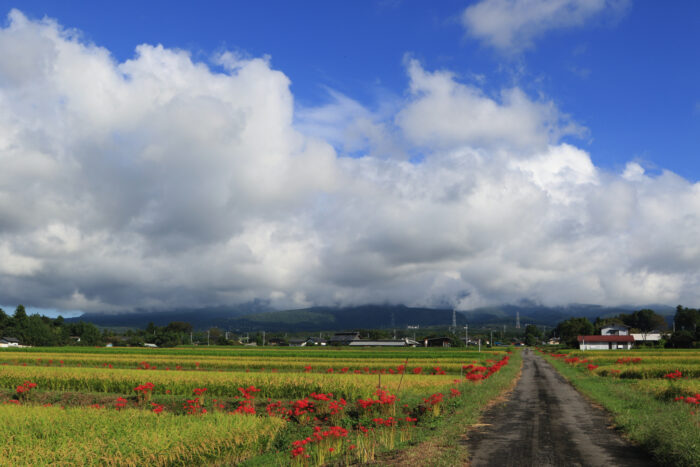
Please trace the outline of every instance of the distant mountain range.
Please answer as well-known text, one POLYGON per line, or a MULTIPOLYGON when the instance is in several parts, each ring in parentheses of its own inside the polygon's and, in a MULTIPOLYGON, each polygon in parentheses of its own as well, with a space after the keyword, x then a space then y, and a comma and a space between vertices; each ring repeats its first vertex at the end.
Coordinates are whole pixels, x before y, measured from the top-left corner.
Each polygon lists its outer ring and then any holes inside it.
MULTIPOLYGON (((240 332, 260 331, 277 332, 332 331, 359 329, 404 329, 408 326, 432 327, 441 326, 450 326, 452 322, 452 309, 419 308, 400 305, 368 305, 349 307, 315 307, 291 310, 273 310, 263 303, 252 303, 233 307, 222 307, 160 311, 139 310, 128 313, 112 314, 88 313, 76 318, 65 319, 69 322, 86 321, 102 327, 119 328, 144 328, 151 322, 158 326, 164 326, 173 321, 183 321, 192 324, 194 328, 202 330, 215 326, 225 330, 240 332)), ((571 305, 564 307, 547 307, 535 305, 505 305, 481 308, 456 313, 457 326, 462 327, 468 323, 470 327, 501 326, 515 326, 516 314, 520 315, 521 328, 529 324, 553 326, 571 316, 586 317, 592 320, 630 312, 643 307, 605 307, 594 305, 571 305)), ((673 316, 675 309, 667 305, 646 306, 667 317, 673 316)))

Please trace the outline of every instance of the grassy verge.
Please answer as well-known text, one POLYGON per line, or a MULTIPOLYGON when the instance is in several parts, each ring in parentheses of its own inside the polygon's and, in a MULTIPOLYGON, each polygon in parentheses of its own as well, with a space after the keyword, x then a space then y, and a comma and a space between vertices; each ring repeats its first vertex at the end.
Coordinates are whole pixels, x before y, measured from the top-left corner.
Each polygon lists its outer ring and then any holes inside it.
POLYGON ((404 465, 453 466, 467 463, 469 454, 466 448, 467 431, 469 427, 477 423, 483 412, 494 402, 506 392, 513 388, 521 371, 522 363, 522 357, 520 351, 516 351, 511 356, 510 363, 490 379, 480 384, 471 384, 469 391, 464 391, 454 410, 435 420, 433 424, 423 427, 399 455, 387 455, 384 460, 387 464, 404 465))
POLYGON ((640 390, 633 380, 597 376, 584 369, 574 367, 546 355, 545 357, 552 365, 583 394, 601 405, 613 414, 617 427, 625 433, 627 437, 649 452, 659 464, 673 466, 700 466, 700 425, 697 410, 694 415, 692 410, 684 404, 658 399, 653 393, 640 390))

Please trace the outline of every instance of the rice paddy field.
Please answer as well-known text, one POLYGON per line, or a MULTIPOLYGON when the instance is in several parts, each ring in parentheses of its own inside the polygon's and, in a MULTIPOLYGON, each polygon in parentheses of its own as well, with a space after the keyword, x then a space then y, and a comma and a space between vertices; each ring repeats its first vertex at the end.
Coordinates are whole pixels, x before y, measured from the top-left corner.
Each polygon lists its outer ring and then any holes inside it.
POLYGON ((399 448, 409 448, 434 434, 441 424, 452 423, 459 412, 460 423, 474 423, 485 405, 513 383, 521 365, 520 353, 507 350, 475 352, 461 349, 238 348, 212 347, 163 349, 106 348, 33 348, 0 350, 0 435, 0 464, 15 465, 319 465, 375 462, 399 448))
POLYGON ((579 390, 606 408, 613 414, 617 427, 652 454, 663 465, 686 466, 700 466, 700 349, 635 349, 631 350, 592 351, 541 351, 550 362, 579 390))

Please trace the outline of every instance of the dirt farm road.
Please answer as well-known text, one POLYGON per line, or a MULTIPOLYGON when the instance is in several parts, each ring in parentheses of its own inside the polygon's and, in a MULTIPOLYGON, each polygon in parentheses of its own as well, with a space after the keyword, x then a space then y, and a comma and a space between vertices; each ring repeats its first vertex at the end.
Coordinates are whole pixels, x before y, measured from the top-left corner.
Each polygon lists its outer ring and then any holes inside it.
POLYGON ((472 467, 493 466, 650 466, 655 465, 643 451, 629 444, 609 427, 609 417, 605 411, 594 407, 587 401, 541 357, 526 349, 523 354, 523 366, 522 375, 507 403, 497 405, 488 410, 482 419, 482 425, 469 432, 468 446, 472 467))

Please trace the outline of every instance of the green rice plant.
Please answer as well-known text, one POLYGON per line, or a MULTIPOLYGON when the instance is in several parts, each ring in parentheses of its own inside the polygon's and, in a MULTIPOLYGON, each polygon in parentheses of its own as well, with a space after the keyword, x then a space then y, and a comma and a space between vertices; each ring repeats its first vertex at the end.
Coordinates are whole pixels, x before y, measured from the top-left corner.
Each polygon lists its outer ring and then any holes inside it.
MULTIPOLYGON (((153 394, 191 395, 195 388, 207 387, 209 395, 228 397, 238 395, 238 388, 252 386, 261 389, 260 397, 289 399, 303 397, 313 392, 330 392, 349 400, 366 397, 375 391, 379 383, 388 388, 397 388, 402 375, 376 375, 354 374, 325 374, 301 373, 292 378, 285 374, 233 372, 169 372, 122 369, 47 367, 22 367, 6 366, 0 373, 0 388, 12 388, 28 379, 36 383, 39 390, 133 394, 134 388, 147 382, 154 383, 153 394)), ((420 393, 452 384, 454 377, 449 375, 411 375, 403 377, 402 389, 420 393)))
POLYGON ((185 417, 164 413, 156 414, 140 410, 111 411, 82 408, 34 407, 0 405, 0 416, 4 422, 0 426, 0 457, 2 465, 55 465, 78 466, 106 465, 196 465, 217 462, 236 464, 269 448, 276 434, 285 424, 282 420, 209 413, 206 417, 185 417))

